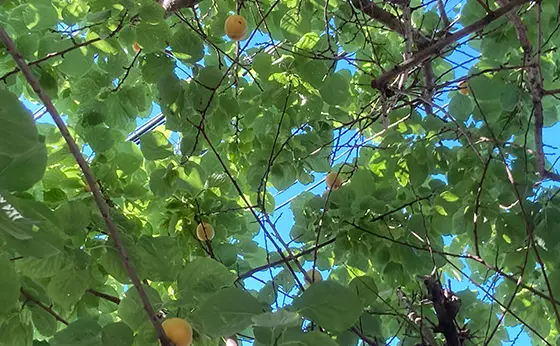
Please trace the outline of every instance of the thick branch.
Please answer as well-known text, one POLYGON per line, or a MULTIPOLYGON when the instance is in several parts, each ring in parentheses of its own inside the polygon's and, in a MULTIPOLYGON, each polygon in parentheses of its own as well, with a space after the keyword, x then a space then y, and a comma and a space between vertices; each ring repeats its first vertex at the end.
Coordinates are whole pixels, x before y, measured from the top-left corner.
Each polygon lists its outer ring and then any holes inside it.
POLYGON ((71 153, 75 158, 83 173, 93 195, 93 197, 102 215, 110 235, 130 278, 140 297, 144 308, 156 330, 159 338, 163 346, 168 346, 172 345, 166 335, 161 325, 133 266, 124 247, 116 226, 110 214, 110 209, 101 192, 94 176, 84 157, 50 98, 42 88, 29 67, 17 50, 15 45, 2 25, 0 25, 0 40, 4 45, 17 64, 30 85, 51 115, 67 144, 71 153))
MULTIPOLYGON (((393 31, 405 37, 405 25, 401 20, 369 0, 351 0, 354 7, 360 10, 365 14, 378 21, 393 31)), ((422 46, 428 44, 430 42, 420 31, 412 29, 412 33, 413 41, 418 45, 422 46)))
POLYGON ((453 293, 448 290, 444 290, 441 285, 439 279, 433 276, 428 276, 424 278, 424 284, 427 290, 429 299, 432 301, 438 320, 438 324, 437 331, 441 332, 445 337, 447 346, 460 346, 459 334, 455 325, 454 321, 460 307, 459 299, 453 293))
POLYGON ((400 74, 411 69, 419 65, 433 56, 438 54, 445 47, 467 36, 484 28, 489 24, 507 14, 519 6, 529 1, 527 0, 515 0, 498 9, 495 11, 488 14, 484 17, 476 22, 438 41, 413 55, 412 57, 401 64, 386 72, 376 79, 371 82, 372 87, 382 90, 387 86, 387 84, 400 74))

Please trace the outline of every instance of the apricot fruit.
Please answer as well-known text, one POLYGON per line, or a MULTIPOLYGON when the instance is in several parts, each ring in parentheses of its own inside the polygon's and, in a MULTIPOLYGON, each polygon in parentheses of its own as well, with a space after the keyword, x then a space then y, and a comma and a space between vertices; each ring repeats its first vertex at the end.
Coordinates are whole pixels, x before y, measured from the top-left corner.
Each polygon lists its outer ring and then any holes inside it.
POLYGON ((322 281, 322 277, 320 272, 318 270, 314 269, 311 269, 306 272, 306 274, 305 281, 309 284, 322 281), (309 276, 309 280, 308 278, 309 276))
POLYGON ((326 177, 326 182, 327 188, 334 190, 335 190, 341 187, 342 183, 342 181, 338 174, 339 173, 332 172, 330 173, 328 173, 326 177))
POLYGON ((247 22, 242 16, 238 15, 233 15, 226 18, 224 29, 226 34, 231 40, 236 41, 240 41, 244 39, 246 35, 247 31, 247 22))
POLYGON ((469 90, 467 81, 466 80, 462 80, 464 81, 459 82, 458 86, 458 90, 461 94, 466 95, 470 94, 469 93, 469 90))
POLYGON ((176 346, 190 346, 192 343, 193 331, 190 323, 185 320, 181 318, 170 318, 163 321, 162 326, 167 336, 170 340, 176 346))
POLYGON ((211 240, 215 237, 215 232, 212 226, 204 221, 197 226, 197 236, 199 240, 204 241, 211 240))

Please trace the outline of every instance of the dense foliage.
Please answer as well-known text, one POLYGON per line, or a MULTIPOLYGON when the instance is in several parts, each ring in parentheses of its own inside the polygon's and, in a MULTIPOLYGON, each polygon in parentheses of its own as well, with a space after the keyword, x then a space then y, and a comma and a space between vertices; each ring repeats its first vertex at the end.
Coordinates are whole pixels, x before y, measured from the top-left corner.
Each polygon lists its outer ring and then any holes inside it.
POLYGON ((560 264, 560 200, 555 183, 559 178, 545 154, 555 151, 543 144, 542 131, 559 120, 556 95, 560 86, 557 47, 560 37, 556 1, 465 0, 457 5, 441 1, 299 0, 206 0, 172 14, 154 0, 4 0, 0 8, 0 21, 20 55, 4 40, 0 60, 0 346, 143 345, 165 343, 160 324, 165 317, 182 317, 192 325, 194 345, 224 345, 227 338, 259 345, 384 345, 392 337, 402 345, 499 345, 509 338, 505 327, 521 325, 536 345, 559 344, 560 264), (88 161, 98 184, 88 183, 59 129, 51 123, 36 122, 22 102, 42 103, 50 97, 88 161), (224 35, 224 21, 236 12, 248 21, 247 38, 236 43, 224 35), (274 194, 286 190, 298 194, 289 203, 294 222, 290 230, 282 225, 274 194), (153 115, 160 106, 166 124, 126 140, 141 119, 153 115), (328 189, 319 184, 328 172, 338 173, 341 185, 328 189), (17 62, 23 58, 40 84, 35 90, 17 62), (214 235, 204 242, 197 238, 197 225, 211 225, 214 235), (455 290, 444 277, 464 281, 479 290, 455 290), (321 271, 323 281, 312 277, 312 267, 321 271), (108 206, 107 216, 97 207, 108 206))

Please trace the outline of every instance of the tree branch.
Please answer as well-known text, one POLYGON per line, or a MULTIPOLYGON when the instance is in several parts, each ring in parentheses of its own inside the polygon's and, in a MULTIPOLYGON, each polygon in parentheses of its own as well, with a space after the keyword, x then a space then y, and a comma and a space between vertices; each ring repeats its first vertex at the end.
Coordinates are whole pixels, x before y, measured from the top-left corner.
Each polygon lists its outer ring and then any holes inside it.
MULTIPOLYGON (((539 73, 540 67, 540 55, 534 57, 533 50, 533 46, 528 36, 527 28, 518 15, 514 13, 508 13, 508 18, 515 28, 517 36, 522 48, 524 57, 524 63, 527 67, 528 85, 532 100, 533 106, 533 113, 535 117, 535 143, 537 154, 537 167, 539 175, 543 178, 549 178, 553 180, 560 180, 557 174, 546 171, 545 166, 546 159, 544 155, 542 133, 544 122, 542 99, 544 93, 541 78, 539 73)), ((508 0, 496 0, 503 7, 508 4, 508 0)))
MULTIPOLYGON (((393 31, 405 37, 405 25, 401 20, 369 0, 351 0, 354 7, 360 10, 365 14, 381 23, 393 31)), ((420 31, 412 29, 412 33, 413 41, 421 45, 426 45, 431 41, 423 35, 420 31)))
POLYGON ((104 299, 112 302, 118 305, 122 301, 119 298, 105 293, 92 289, 88 289, 87 292, 91 294, 104 299))
POLYGON ((70 324, 69 323, 57 313, 52 309, 52 307, 47 306, 36 299, 28 292, 22 288, 20 288, 20 293, 25 296, 27 300, 31 301, 43 309, 50 314, 58 321, 66 325, 70 324))
POLYGON ((252 269, 238 276, 237 281, 245 279, 252 276, 256 273, 282 264, 287 261, 291 261, 299 258, 305 255, 313 253, 317 249, 324 247, 331 244, 335 242, 337 238, 335 237, 322 243, 312 247, 292 256, 286 256, 285 259, 281 259, 252 269))
MULTIPOLYGON (((491 12, 481 19, 474 23, 438 41, 413 55, 412 57, 401 64, 386 72, 376 79, 371 82, 371 87, 381 90, 385 89, 389 81, 393 80, 396 76, 417 66, 440 52, 445 47, 467 36, 484 28, 489 24, 507 14, 519 6, 529 1, 527 0, 514 0, 493 12, 491 12)), ((402 26, 395 28, 403 31, 402 26)))
POLYGON ((424 279, 424 284, 427 290, 428 296, 434 307, 438 320, 437 331, 441 332, 445 337, 447 346, 460 346, 459 334, 454 322, 456 316, 460 308, 459 298, 453 294, 450 290, 443 289, 438 277, 432 276, 426 276, 424 279))
POLYGON ((60 132, 81 169, 90 188, 94 199, 102 215, 110 235, 129 276, 141 299, 143 306, 153 325, 163 346, 168 346, 172 345, 165 333, 160 323, 134 268, 130 260, 122 242, 117 228, 110 214, 110 209, 101 192, 92 171, 88 165, 81 152, 61 117, 47 94, 41 87, 31 70, 18 51, 15 45, 2 25, 0 25, 0 40, 4 45, 17 64, 27 81, 50 113, 60 132))

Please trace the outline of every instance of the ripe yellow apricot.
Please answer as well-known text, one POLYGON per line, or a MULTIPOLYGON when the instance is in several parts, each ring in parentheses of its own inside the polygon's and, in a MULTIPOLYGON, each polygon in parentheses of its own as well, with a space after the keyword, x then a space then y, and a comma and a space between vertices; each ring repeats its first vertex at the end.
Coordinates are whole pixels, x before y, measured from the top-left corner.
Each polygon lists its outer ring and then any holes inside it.
POLYGON ((319 271, 315 269, 311 269, 306 272, 306 274, 305 281, 309 284, 322 281, 322 277, 319 271), (307 277, 310 277, 308 278, 312 280, 310 282, 307 277))
POLYGON ((197 237, 202 241, 211 240, 215 237, 215 232, 212 226, 212 225, 209 224, 205 222, 201 223, 197 226, 197 237))
POLYGON ((193 331, 191 325, 186 320, 179 318, 170 318, 165 320, 162 324, 162 326, 167 336, 170 340, 176 346, 191 346, 192 342, 193 331))
POLYGON ((231 40, 235 41, 239 41, 244 39, 247 31, 247 22, 242 16, 238 15, 232 15, 226 19, 224 28, 226 34, 231 40))
POLYGON ((139 51, 142 49, 140 45, 136 42, 135 41, 132 47, 135 53, 141 52, 139 51))
POLYGON ((342 181, 339 176, 338 173, 332 172, 330 173, 328 173, 326 177, 326 184, 329 189, 335 190, 341 187, 342 183, 342 181))
POLYGON ((462 80, 464 81, 459 82, 458 87, 459 92, 464 95, 468 95, 469 94, 469 90, 467 81, 466 80, 462 80))

